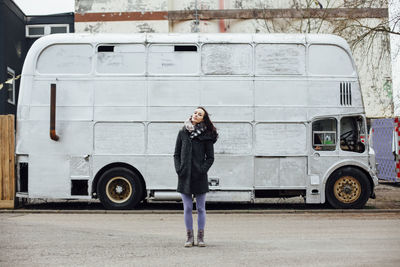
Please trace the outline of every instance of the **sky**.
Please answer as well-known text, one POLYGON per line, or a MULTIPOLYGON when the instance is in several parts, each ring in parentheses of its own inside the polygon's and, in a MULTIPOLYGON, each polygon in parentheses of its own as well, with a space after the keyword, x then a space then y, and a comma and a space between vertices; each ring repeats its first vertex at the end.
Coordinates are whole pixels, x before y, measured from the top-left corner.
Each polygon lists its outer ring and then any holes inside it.
POLYGON ((75 0, 13 0, 20 8, 26 15, 45 15, 50 14, 70 12, 74 12, 74 6, 75 0))

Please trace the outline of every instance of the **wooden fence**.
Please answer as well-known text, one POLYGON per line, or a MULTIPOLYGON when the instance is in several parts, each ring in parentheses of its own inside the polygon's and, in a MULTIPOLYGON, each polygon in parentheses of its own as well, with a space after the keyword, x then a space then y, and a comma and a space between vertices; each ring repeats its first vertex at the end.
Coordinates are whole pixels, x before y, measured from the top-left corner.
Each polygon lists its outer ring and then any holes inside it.
POLYGON ((14 208, 15 198, 15 161, 14 150, 15 146, 14 115, 1 115, 0 118, 0 208, 14 208))

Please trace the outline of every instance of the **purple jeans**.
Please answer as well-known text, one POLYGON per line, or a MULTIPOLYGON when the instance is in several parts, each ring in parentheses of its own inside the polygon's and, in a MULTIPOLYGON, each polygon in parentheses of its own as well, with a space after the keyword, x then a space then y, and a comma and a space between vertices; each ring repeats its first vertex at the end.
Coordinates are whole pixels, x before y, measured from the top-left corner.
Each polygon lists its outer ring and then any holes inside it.
MULTIPOLYGON (((188 230, 193 230, 193 221, 192 214, 193 206, 192 195, 182 194, 181 195, 183 201, 184 211, 184 219, 187 231, 188 230)), ((202 194, 199 194, 195 195, 196 201, 196 207, 198 214, 198 229, 200 230, 204 230, 206 219, 206 211, 205 207, 206 197, 206 193, 202 194)))

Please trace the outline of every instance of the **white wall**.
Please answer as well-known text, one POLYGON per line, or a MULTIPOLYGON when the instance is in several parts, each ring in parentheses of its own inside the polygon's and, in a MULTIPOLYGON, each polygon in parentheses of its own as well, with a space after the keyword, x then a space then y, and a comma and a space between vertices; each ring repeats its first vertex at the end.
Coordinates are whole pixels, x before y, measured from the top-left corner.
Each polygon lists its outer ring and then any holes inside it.
MULTIPOLYGON (((391 44, 391 48, 392 70, 392 83, 394 103, 395 108, 394 113, 395 116, 400 116, 400 35, 391 34, 390 38, 391 44)), ((389 18, 390 24, 388 25, 396 31, 400 33, 400 2, 397 0, 389 0, 389 18), (396 20, 399 23, 395 24, 396 20)))

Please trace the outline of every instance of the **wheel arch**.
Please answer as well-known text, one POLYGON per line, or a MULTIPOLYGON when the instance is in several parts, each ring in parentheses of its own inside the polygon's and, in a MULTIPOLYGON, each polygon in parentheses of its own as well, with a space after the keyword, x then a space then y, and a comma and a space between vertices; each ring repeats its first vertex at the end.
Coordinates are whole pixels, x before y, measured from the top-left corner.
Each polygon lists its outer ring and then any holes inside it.
POLYGON ((325 173, 322 185, 323 191, 322 189, 323 195, 323 199, 325 203, 326 199, 326 186, 327 182, 332 175, 336 172, 344 168, 348 167, 357 169, 363 172, 366 176, 369 182, 371 189, 371 195, 374 190, 374 182, 372 177, 370 173, 369 172, 369 167, 363 163, 362 162, 354 161, 343 161, 339 162, 333 166, 325 173))
POLYGON ((135 173, 139 178, 141 182, 143 190, 143 196, 142 200, 146 198, 147 194, 146 183, 143 176, 138 169, 127 163, 121 162, 115 162, 106 165, 99 170, 96 174, 93 180, 92 185, 92 195, 94 198, 98 198, 97 189, 97 185, 101 176, 107 171, 113 168, 118 167, 123 167, 135 173))

